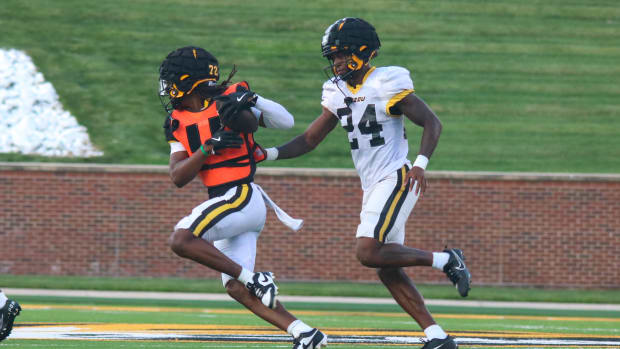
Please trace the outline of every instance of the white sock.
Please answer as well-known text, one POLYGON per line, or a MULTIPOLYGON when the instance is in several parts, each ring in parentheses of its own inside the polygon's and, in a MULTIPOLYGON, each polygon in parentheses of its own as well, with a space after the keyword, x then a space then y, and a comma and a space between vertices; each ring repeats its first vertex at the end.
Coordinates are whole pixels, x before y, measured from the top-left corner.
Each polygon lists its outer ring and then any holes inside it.
POLYGON ((240 275, 236 278, 245 285, 249 282, 251 282, 253 277, 254 273, 245 268, 242 268, 240 275))
POLYGON ((312 330, 312 328, 300 320, 295 320, 289 325, 287 329, 287 333, 291 334, 294 338, 297 338, 302 332, 306 332, 312 330))
POLYGON ((433 258, 432 267, 443 271, 443 267, 447 264, 448 261, 450 256, 448 253, 444 252, 433 252, 433 258))
POLYGON ((5 295, 1 290, 0 292, 0 308, 4 307, 5 303, 6 305, 7 297, 5 295))
POLYGON ((424 330, 425 335, 431 340, 436 338, 439 339, 444 339, 448 336, 447 335, 444 331, 439 325, 435 324, 430 326, 425 329, 424 330))

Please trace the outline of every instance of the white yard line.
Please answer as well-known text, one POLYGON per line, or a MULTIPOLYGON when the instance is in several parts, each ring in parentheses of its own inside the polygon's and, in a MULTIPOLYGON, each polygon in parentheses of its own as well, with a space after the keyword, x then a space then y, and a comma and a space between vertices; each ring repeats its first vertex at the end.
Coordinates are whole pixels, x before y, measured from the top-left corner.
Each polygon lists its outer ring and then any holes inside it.
MULTIPOLYGON (((197 293, 163 292, 108 291, 78 290, 38 289, 3 288, 4 292, 9 296, 17 295, 36 296, 78 297, 99 298, 120 298, 182 300, 197 300, 212 301, 233 300, 226 294, 197 293)), ((557 303, 545 302, 508 302, 486 301, 449 300, 435 299, 425 299, 426 305, 469 307, 492 308, 516 308, 539 309, 574 310, 620 311, 620 305, 616 304, 557 303)), ((277 298, 283 302, 341 303, 358 304, 396 304, 394 300, 390 298, 346 297, 302 296, 280 296, 277 298)))

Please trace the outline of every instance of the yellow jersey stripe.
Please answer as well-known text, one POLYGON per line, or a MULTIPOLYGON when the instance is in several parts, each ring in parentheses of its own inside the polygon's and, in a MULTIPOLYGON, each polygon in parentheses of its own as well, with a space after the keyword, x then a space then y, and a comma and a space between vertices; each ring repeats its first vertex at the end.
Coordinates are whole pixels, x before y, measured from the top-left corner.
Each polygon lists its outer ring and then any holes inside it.
POLYGON ((386 105, 386 111, 385 109, 386 115, 392 116, 395 117, 401 116, 399 115, 394 115, 390 113, 390 109, 397 103, 403 99, 403 98, 412 93, 416 91, 412 89, 407 89, 397 94, 390 99, 386 105))
POLYGON ((360 84, 353 87, 347 83, 346 85, 349 90, 354 94, 356 94, 361 88, 369 76, 369 75, 377 68, 373 66, 367 71, 363 78, 361 83, 360 84))

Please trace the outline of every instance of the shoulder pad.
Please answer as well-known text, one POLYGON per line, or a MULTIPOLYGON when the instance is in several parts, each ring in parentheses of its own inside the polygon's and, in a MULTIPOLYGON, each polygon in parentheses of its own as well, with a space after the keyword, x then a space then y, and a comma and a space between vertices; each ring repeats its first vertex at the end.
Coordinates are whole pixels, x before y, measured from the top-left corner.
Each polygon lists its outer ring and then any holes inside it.
POLYGON ((394 80, 411 79, 409 70, 405 68, 397 66, 389 66, 381 68, 381 78, 384 82, 388 82, 394 80))
POLYGON ((329 110, 336 115, 335 105, 334 107, 335 100, 333 96, 340 93, 337 88, 337 87, 332 81, 328 80, 323 84, 323 88, 321 98, 321 105, 329 110))
POLYGON ((414 90, 414 86, 408 70, 404 68, 395 66, 389 67, 383 67, 380 71, 381 75, 378 77, 381 83, 382 89, 382 94, 389 100, 395 95, 405 90, 414 90))
POLYGON ((243 89, 247 90, 250 90, 249 83, 246 81, 242 81, 237 84, 239 86, 237 89, 239 92, 239 87, 245 88, 243 89))
POLYGON ((242 81, 231 85, 227 88, 223 94, 226 95, 231 93, 248 91, 249 90, 249 85, 246 81, 242 81))
POLYGON ((325 81, 322 87, 322 88, 324 92, 328 92, 337 91, 337 85, 330 80, 326 80, 328 81, 325 81))
POLYGON ((173 134, 173 133, 179 126, 179 121, 175 119, 171 116, 167 116, 164 122, 163 129, 164 127, 164 132, 166 139, 167 142, 173 141, 177 141, 173 134))

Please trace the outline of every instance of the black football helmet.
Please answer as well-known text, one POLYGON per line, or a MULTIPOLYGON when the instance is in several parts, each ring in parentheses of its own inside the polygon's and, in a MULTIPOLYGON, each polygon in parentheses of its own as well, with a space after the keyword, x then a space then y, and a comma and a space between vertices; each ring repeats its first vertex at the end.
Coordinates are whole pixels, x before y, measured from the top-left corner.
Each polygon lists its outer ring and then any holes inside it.
POLYGON ((215 86, 219 78, 219 67, 217 59, 211 54, 200 47, 188 46, 171 51, 162 63, 159 70, 160 87, 159 92, 159 96, 163 106, 167 113, 171 113, 173 109, 179 108, 180 104, 180 99, 184 96, 192 93, 199 85, 204 86, 215 86))
POLYGON ((334 81, 341 80, 345 81, 351 78, 352 74, 356 71, 362 69, 363 65, 367 63, 373 58, 377 56, 381 43, 374 27, 363 19, 357 18, 347 17, 338 20, 327 28, 323 37, 321 45, 323 58, 324 57, 330 60, 330 66, 325 68, 330 70, 334 77, 334 81), (346 73, 338 76, 333 65, 333 55, 338 52, 343 52, 351 56, 346 67, 350 70, 346 73))

